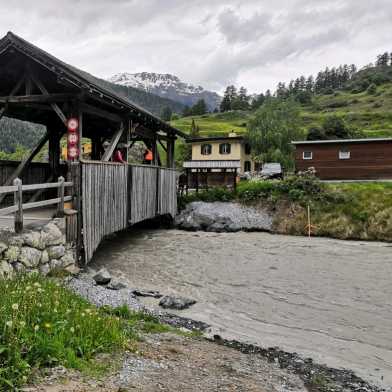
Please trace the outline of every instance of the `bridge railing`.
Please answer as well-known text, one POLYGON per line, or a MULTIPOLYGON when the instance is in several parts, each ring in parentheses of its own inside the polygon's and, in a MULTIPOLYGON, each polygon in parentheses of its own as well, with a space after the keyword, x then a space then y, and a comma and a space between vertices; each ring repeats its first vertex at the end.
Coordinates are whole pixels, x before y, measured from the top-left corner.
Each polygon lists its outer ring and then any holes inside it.
POLYGON ((95 161, 82 161, 81 183, 82 204, 83 242, 85 262, 88 262, 104 237, 110 234, 124 229, 139 222, 153 218, 157 216, 169 214, 175 216, 177 208, 176 181, 176 170, 150 165, 126 165, 118 163, 95 161))
POLYGON ((14 214, 14 224, 15 230, 18 234, 23 231, 23 212, 35 208, 49 206, 57 204, 57 216, 61 217, 64 216, 64 202, 71 201, 73 196, 65 196, 65 188, 73 186, 73 182, 65 182, 64 177, 59 177, 58 182, 52 183, 33 184, 23 185, 22 180, 18 178, 13 181, 13 185, 9 186, 0 186, 0 195, 14 193, 14 202, 11 206, 0 209, 0 216, 14 214), (50 199, 33 202, 23 203, 23 192, 30 191, 48 190, 49 189, 58 189, 58 197, 50 199))

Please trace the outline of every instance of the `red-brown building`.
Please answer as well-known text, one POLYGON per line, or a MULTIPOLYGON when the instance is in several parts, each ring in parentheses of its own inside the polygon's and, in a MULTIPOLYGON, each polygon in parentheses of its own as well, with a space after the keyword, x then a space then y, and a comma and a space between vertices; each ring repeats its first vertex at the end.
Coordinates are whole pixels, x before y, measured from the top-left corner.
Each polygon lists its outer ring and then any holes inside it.
POLYGON ((295 159, 296 171, 302 171, 311 167, 315 168, 317 176, 323 180, 373 180, 392 179, 392 138, 380 138, 376 139, 356 139, 334 140, 302 141, 292 142, 295 146, 295 159))

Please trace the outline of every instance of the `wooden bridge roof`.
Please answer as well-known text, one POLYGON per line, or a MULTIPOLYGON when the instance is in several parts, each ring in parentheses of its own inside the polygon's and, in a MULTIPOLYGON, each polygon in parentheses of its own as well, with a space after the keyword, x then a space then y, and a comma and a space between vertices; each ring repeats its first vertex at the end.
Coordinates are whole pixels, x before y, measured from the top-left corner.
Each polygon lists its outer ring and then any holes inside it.
MULTIPOLYGON (((139 124, 143 128, 157 133, 162 132, 172 137, 177 136, 187 138, 188 136, 139 106, 113 89, 109 83, 62 61, 34 45, 8 31, 6 36, 0 39, 0 96, 0 107, 7 105, 7 116, 29 121, 46 124, 49 120, 49 114, 44 115, 38 110, 38 106, 26 101, 22 111, 21 102, 12 101, 9 96, 12 90, 26 71, 27 66, 39 72, 48 91, 60 98, 61 92, 64 96, 62 101, 66 101, 66 94, 77 96, 84 104, 88 113, 93 116, 98 115, 100 121, 91 122, 90 128, 99 128, 110 127, 111 122, 127 119, 139 124)), ((53 102, 47 96, 47 102, 53 102)), ((88 131, 83 134, 88 137, 88 131)))

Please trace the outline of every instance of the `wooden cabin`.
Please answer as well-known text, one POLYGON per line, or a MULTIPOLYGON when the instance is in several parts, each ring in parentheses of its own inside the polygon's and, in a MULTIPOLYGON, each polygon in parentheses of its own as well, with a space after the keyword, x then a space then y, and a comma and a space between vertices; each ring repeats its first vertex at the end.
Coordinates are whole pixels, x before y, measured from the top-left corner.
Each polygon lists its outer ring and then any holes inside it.
POLYGON ((226 137, 209 137, 188 139, 187 142, 191 144, 192 150, 192 160, 183 162, 183 166, 186 170, 188 179, 187 182, 189 187, 194 188, 214 186, 235 186, 238 175, 255 170, 255 164, 251 157, 251 150, 249 144, 245 141, 244 137, 238 135, 233 132, 226 137))
MULTIPOLYGON (((107 235, 141 221, 165 214, 176 215, 176 179, 174 153, 175 140, 186 135, 113 90, 110 84, 62 61, 10 32, 0 40, 0 119, 4 116, 44 125, 46 131, 28 156, 19 163, 0 162, 0 187, 10 186, 18 176, 24 184, 55 183, 60 175, 73 182, 73 207, 77 212, 78 250, 85 262, 89 261, 102 239, 107 235), (136 142, 141 143, 152 152, 153 160, 150 165, 127 165, 127 151, 136 142), (48 163, 32 163, 33 159, 43 147, 48 144, 48 163), (91 160, 82 159, 82 138, 91 144, 91 160), (68 141, 67 162, 62 162, 60 141, 65 136, 68 141), (110 161, 120 149, 124 158, 118 164, 110 161)), ((39 195, 26 193, 22 194, 27 208, 35 206, 33 202, 39 195)))
POLYGON ((315 168, 317 176, 323 180, 375 180, 392 179, 392 138, 352 139, 331 140, 299 141, 293 142, 295 149, 295 163, 296 171, 303 171, 309 168, 315 168))

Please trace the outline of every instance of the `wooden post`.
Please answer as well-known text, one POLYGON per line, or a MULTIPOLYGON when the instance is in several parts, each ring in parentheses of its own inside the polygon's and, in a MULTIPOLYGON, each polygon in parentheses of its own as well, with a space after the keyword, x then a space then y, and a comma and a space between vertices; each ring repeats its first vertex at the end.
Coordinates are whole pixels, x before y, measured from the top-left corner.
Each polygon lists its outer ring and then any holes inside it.
POLYGON ((154 165, 158 165, 159 161, 158 160, 158 151, 156 138, 155 137, 152 141, 152 148, 153 160, 152 164, 154 165))
POLYGON ((235 192, 237 188, 237 168, 235 168, 234 171, 234 179, 233 188, 235 192))
POLYGON ((23 230, 23 198, 22 183, 21 179, 17 178, 13 181, 13 185, 18 187, 14 194, 14 203, 18 208, 18 209, 15 213, 15 220, 14 225, 16 234, 17 233, 21 233, 23 230))
POLYGON ((60 154, 60 139, 59 134, 55 127, 53 127, 48 131, 49 135, 49 164, 52 176, 56 179, 59 174, 60 154))
POLYGON ((198 193, 199 189, 199 169, 196 169, 196 183, 195 185, 196 189, 196 193, 198 193))
POLYGON ((171 138, 167 140, 167 167, 170 168, 175 168, 175 140, 171 138))
POLYGON ((186 186, 185 190, 187 196, 189 192, 189 170, 187 167, 186 172, 186 186))
POLYGON ((58 178, 59 185, 58 192, 58 197, 60 200, 58 206, 57 213, 57 217, 62 218, 64 217, 64 181, 65 183, 64 176, 63 178, 62 176, 58 178))

